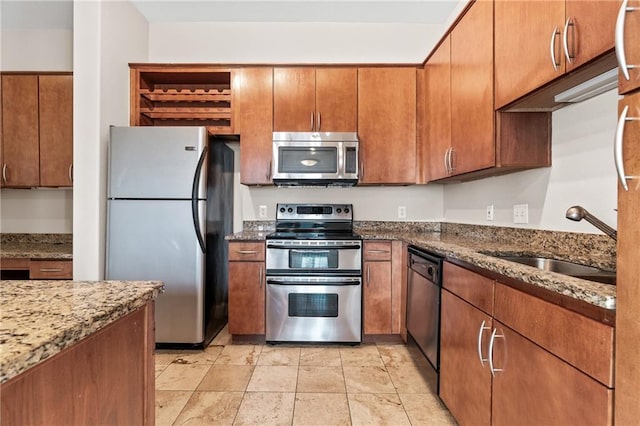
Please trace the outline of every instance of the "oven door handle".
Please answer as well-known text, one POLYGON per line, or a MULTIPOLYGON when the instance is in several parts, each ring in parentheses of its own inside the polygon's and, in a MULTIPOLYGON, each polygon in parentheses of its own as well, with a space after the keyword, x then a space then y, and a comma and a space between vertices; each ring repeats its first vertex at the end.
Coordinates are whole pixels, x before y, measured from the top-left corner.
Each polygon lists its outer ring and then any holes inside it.
POLYGON ((300 251, 320 250, 324 250, 324 251, 332 249, 345 249, 360 250, 362 246, 356 245, 358 246, 350 245, 342 245, 320 246, 311 246, 309 247, 305 246, 287 245, 283 245, 267 244, 267 248, 278 249, 284 249, 300 251))
POLYGON ((357 278, 352 280, 348 279, 321 281, 310 281, 298 280, 286 278, 273 278, 267 277, 267 284, 272 285, 295 286, 312 286, 316 285, 333 286, 357 286, 362 284, 359 278, 357 278))

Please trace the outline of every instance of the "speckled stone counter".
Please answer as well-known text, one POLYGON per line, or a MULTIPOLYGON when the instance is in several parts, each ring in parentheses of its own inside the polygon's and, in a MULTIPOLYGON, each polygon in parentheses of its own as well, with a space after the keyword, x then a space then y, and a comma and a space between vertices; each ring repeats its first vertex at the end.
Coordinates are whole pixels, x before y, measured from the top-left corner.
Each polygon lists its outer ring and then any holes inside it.
POLYGON ((69 281, 0 281, 0 298, 2 305, 0 312, 0 384, 71 346, 86 337, 141 307, 150 300, 155 299, 163 288, 163 283, 158 281, 103 281, 91 282, 69 281))
MULTIPOLYGON (((613 271, 616 265, 615 242, 607 236, 517 228, 431 222, 356 222, 354 224, 355 231, 364 239, 399 240, 429 250, 453 260, 458 260, 485 270, 518 280, 544 290, 589 304, 610 312, 602 314, 608 318, 615 317, 616 286, 589 281, 531 267, 494 257, 496 255, 532 255, 570 261, 613 271)), ((269 233, 247 230, 228 237, 233 240, 262 240, 269 233)))
POLYGON ((10 259, 53 259, 57 260, 72 259, 72 234, 10 234, 2 233, 0 240, 0 257, 10 259))

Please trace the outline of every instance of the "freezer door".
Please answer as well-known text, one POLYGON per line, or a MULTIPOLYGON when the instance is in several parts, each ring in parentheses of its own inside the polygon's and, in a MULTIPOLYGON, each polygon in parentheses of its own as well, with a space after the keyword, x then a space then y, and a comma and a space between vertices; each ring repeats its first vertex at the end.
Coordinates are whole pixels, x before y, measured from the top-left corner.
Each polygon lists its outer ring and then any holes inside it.
MULTIPOLYGON (((165 289, 156 300, 155 318, 156 330, 156 343, 201 343, 204 337, 203 323, 204 256, 197 241, 192 218, 191 202, 174 200, 108 200, 108 211, 106 277, 111 280, 160 280, 164 282, 165 289)), ((202 230, 204 229, 206 214, 205 210, 206 202, 202 201, 198 203, 202 230)))
MULTIPOLYGON (((147 198, 168 199, 175 198, 184 199, 191 198, 194 179, 197 167, 203 151, 207 145, 207 131, 205 127, 110 127, 108 190, 108 198, 147 198)), ((197 198, 205 199, 206 195, 206 170, 203 169, 198 183, 197 198)))

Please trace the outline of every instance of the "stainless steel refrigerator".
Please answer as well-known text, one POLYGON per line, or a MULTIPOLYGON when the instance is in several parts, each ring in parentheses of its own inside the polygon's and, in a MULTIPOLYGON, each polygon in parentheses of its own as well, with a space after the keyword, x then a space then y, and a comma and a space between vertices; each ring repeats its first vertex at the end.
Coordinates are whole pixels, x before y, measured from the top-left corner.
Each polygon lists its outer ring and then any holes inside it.
POLYGON ((233 230, 233 151, 222 141, 209 139, 206 127, 110 127, 107 200, 106 278, 110 280, 162 280, 165 284, 165 291, 157 298, 155 310, 156 342, 157 347, 205 347, 227 322, 227 246, 223 237, 233 230))

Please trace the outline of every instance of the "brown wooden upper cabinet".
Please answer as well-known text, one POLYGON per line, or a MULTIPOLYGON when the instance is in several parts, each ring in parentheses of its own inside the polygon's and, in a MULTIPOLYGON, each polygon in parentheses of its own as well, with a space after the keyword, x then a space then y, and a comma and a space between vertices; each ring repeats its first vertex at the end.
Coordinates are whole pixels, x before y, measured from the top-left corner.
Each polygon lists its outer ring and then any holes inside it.
POLYGON ((72 186, 72 165, 73 127, 72 98, 73 83, 71 75, 45 74, 7 74, 2 76, 2 186, 19 188, 44 186, 59 187, 72 186))
POLYGON ((419 91, 418 108, 422 112, 419 118, 420 140, 426 147, 421 161, 426 163, 426 169, 421 174, 429 181, 448 181, 467 180, 519 170, 550 165, 550 114, 542 112, 512 113, 495 112, 493 94, 493 0, 478 0, 472 4, 449 34, 426 61, 423 78, 424 90, 419 91))
POLYGON ((273 105, 273 131, 318 132, 322 131, 341 132, 355 132, 357 128, 357 68, 333 68, 291 67, 291 68, 274 68, 273 105))
POLYGON ((236 101, 236 112, 237 122, 235 127, 240 135, 241 184, 254 185, 271 184, 273 113, 273 69, 269 67, 251 67, 236 70, 234 76, 234 97, 236 101))
POLYGON ((360 177, 359 184, 415 184, 416 177, 416 69, 407 67, 358 68, 358 132, 360 143, 360 177))
POLYGON ((514 1, 495 1, 495 108, 499 109, 570 71, 613 49, 615 24, 620 2, 616 0, 546 0, 542 1, 516 0, 514 1))
POLYGON ((619 76, 619 94, 628 93, 640 87, 640 0, 628 0, 628 3, 621 5, 616 31, 616 53, 618 54, 619 76), (623 10, 621 6, 625 6, 623 10), (625 68, 626 72, 622 69, 625 68))

